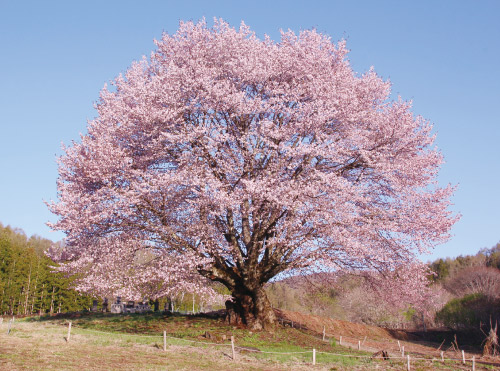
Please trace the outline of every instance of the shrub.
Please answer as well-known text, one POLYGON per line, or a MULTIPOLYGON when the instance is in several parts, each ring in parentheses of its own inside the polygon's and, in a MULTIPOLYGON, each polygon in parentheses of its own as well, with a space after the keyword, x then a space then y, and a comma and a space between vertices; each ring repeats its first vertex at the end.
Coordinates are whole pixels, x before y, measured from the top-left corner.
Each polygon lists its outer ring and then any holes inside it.
POLYGON ((498 320, 500 316, 499 300, 494 300, 480 293, 476 293, 463 296, 462 298, 452 299, 436 314, 436 321, 443 323, 444 325, 454 329, 469 328, 478 328, 483 323, 488 323, 489 319, 498 320))

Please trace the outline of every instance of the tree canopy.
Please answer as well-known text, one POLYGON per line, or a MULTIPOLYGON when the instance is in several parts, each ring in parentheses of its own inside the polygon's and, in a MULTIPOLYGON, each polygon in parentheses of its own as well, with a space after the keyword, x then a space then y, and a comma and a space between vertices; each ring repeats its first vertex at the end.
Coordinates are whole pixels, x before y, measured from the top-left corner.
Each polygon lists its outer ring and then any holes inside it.
MULTIPOLYGON (((90 272, 99 260, 111 271, 117 266, 136 267, 142 276, 169 282, 189 282, 193 288, 200 282, 193 273, 228 286, 234 298, 228 308, 252 328, 261 328, 275 319, 262 286, 282 272, 375 270, 404 279, 407 290, 422 286, 417 255, 446 240, 456 217, 447 210, 453 187, 438 187, 436 178, 443 157, 433 145, 432 127, 424 118, 414 116, 409 102, 389 100, 391 86, 372 70, 358 76, 349 64, 345 42, 335 43, 317 31, 282 32, 280 42, 257 38, 243 22, 238 30, 218 19, 210 29, 204 21, 181 23, 176 35, 164 34, 150 58, 132 64, 128 71, 102 90, 97 107, 98 116, 88 124, 88 133, 66 148, 59 165, 59 200, 49 206, 59 218, 52 228, 66 232, 73 270, 90 272), (140 265, 137 256, 146 252, 150 258, 140 265)), ((95 290, 109 285, 109 281, 91 273, 87 282, 95 290)))

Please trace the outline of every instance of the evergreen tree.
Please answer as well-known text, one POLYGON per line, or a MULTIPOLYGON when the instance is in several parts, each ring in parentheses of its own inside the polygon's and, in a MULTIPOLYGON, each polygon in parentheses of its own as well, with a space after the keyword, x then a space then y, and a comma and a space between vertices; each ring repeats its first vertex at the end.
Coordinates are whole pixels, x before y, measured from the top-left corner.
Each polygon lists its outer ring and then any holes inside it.
POLYGON ((17 315, 23 315, 78 311, 90 308, 92 301, 92 297, 81 294, 71 288, 74 278, 69 278, 60 273, 52 271, 55 263, 45 255, 45 251, 54 243, 37 235, 28 238, 22 230, 5 227, 0 223, 0 314, 17 315))

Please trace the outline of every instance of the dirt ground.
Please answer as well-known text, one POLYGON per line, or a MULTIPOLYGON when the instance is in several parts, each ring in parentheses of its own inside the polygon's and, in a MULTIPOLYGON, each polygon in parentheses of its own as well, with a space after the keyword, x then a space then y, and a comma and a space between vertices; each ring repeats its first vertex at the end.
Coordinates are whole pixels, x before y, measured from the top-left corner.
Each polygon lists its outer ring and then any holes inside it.
MULTIPOLYGON (((361 342, 361 350, 376 352, 382 350, 388 351, 390 355, 397 356, 401 354, 401 347, 404 347, 404 351, 416 356, 432 357, 436 359, 441 359, 441 351, 443 351, 443 358, 449 359, 462 360, 462 352, 450 348, 449 344, 443 344, 421 341, 410 333, 400 330, 390 330, 379 327, 355 323, 334 319, 317 316, 309 315, 297 312, 282 310, 276 310, 279 318, 283 319, 285 323, 289 325, 293 322, 294 327, 301 327, 315 332, 321 335, 324 328, 327 338, 334 338, 338 343, 342 335, 342 345, 349 346, 354 349, 358 349, 358 342, 361 342)), ((482 356, 480 352, 468 351, 464 353, 466 359, 470 359, 474 356, 477 362, 491 365, 500 368, 500 358, 482 356)))

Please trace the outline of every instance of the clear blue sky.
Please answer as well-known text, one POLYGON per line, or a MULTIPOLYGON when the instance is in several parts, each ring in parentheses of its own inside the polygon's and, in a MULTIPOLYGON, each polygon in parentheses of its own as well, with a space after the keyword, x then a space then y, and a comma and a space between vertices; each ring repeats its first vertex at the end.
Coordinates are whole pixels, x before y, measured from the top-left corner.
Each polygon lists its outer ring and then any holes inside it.
POLYGON ((68 143, 86 131, 86 121, 96 116, 93 106, 103 85, 128 67, 131 62, 154 49, 153 38, 160 38, 163 31, 175 33, 179 20, 198 20, 204 16, 209 22, 217 16, 237 27, 243 19, 259 36, 267 34, 277 41, 280 29, 298 30, 315 28, 337 40, 344 38, 351 52, 349 58, 355 70, 361 74, 373 65, 380 75, 393 81, 393 94, 414 102, 414 111, 431 121, 438 136, 437 143, 447 160, 440 175, 440 183, 459 184, 452 209, 464 215, 453 229, 453 238, 424 260, 475 253, 482 247, 491 247, 500 240, 500 1, 270 1, 64 1, 44 1, 0 0, 0 223, 21 228, 29 235, 37 234, 55 241, 62 238, 63 234, 51 232, 44 222, 54 219, 42 201, 56 198, 57 156, 61 153, 60 142, 68 143))

